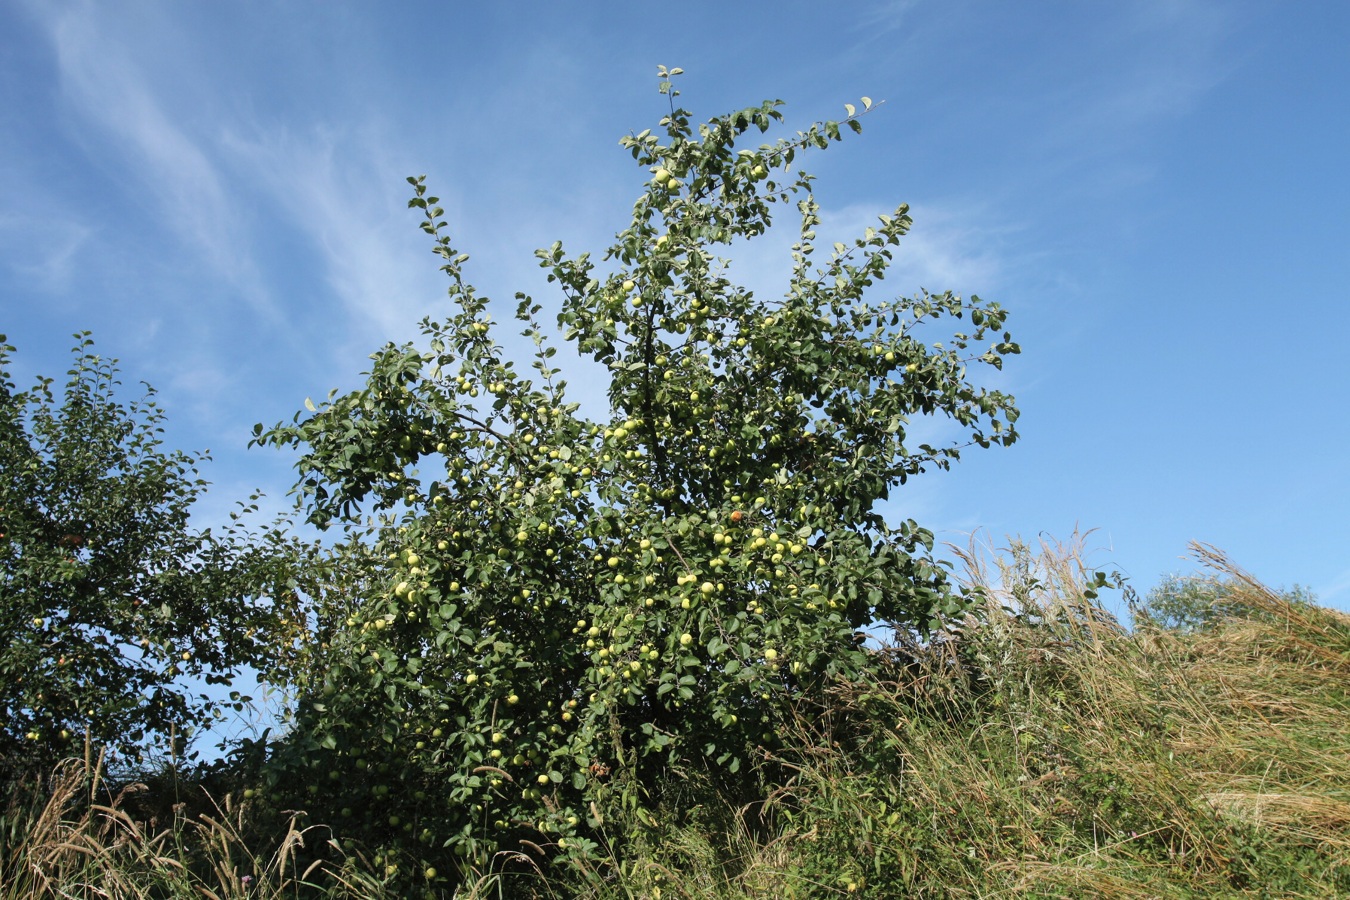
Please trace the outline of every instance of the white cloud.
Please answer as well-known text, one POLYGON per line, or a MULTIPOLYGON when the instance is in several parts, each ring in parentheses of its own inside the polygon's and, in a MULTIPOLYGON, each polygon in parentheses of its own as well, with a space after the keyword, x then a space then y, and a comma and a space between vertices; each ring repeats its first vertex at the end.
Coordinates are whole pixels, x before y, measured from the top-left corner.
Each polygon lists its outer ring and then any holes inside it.
POLYGON ((1330 602, 1334 599, 1341 598, 1350 591, 1350 569, 1346 569, 1338 574, 1327 584, 1316 587, 1314 591, 1320 604, 1343 609, 1350 608, 1343 598, 1335 603, 1330 602))
POLYGON ((1152 177, 1152 167, 1138 145, 1164 120, 1184 115, 1229 74, 1236 63, 1223 54, 1225 40, 1233 27, 1232 12, 1210 3, 1175 0, 1148 0, 1118 6, 1067 55, 1069 62, 1046 61, 1040 72, 1044 90, 1035 99, 1042 114, 1027 122, 1035 135, 1030 146, 1039 147, 1049 170, 1058 170, 1093 159, 1092 178, 1105 187, 1120 187, 1152 177))
POLYGON ((79 5, 51 15, 48 25, 55 50, 62 93, 82 125, 93 128, 90 155, 104 155, 110 147, 119 150, 124 170, 152 200, 153 212, 162 217, 166 227, 208 264, 214 275, 232 286, 258 313, 275 320, 276 313, 253 263, 245 229, 231 196, 232 192, 209 154, 209 142, 191 134, 150 84, 126 46, 105 38, 106 23, 101 22, 99 7, 79 5))
MULTIPOLYGON (((871 300, 915 295, 921 287, 938 294, 946 289, 967 297, 971 293, 990 296, 1003 284, 1006 262, 999 249, 1005 234, 981 222, 992 221, 983 211, 940 202, 912 207, 910 213, 915 223, 893 251, 893 260, 885 279, 872 288, 871 300)), ((765 237, 733 245, 728 251, 733 276, 762 297, 780 297, 786 291, 792 263, 789 247, 798 239, 798 222, 790 210, 781 210, 774 229, 765 237)), ((850 245, 870 227, 878 226, 878 216, 892 214, 894 209, 878 205, 856 204, 836 209, 822 209, 817 233, 815 258, 823 265, 835 240, 850 245)))
MULTIPOLYGON (((407 209, 399 184, 403 177, 390 161, 394 154, 373 127, 336 129, 313 126, 303 132, 275 129, 251 136, 229 133, 222 142, 232 161, 246 173, 243 177, 281 211, 287 226, 304 237, 320 258, 320 277, 354 321, 353 335, 368 352, 376 347, 376 339, 406 337, 440 292, 437 268, 422 234, 413 230, 413 215, 407 209)), ((315 310, 294 309, 294 317, 317 315, 315 310)))
MULTIPOLYGON (((4 263, 25 282, 32 283, 37 289, 53 295, 63 294, 68 288, 81 260, 80 253, 95 231, 72 216, 34 215, 11 212, 0 216, 0 243, 4 248, 4 263)), ((16 192, 6 186, 7 202, 17 202, 16 192)))

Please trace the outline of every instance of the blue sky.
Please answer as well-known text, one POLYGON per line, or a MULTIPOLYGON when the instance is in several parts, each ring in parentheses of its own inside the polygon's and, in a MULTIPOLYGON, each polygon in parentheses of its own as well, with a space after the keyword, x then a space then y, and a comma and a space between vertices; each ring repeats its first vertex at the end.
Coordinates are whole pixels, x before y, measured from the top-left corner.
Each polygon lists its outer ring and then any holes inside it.
MULTIPOLYGON (((999 381, 1020 400, 1022 441, 1008 450, 973 451, 949 473, 932 473, 905 486, 891 506, 962 545, 970 534, 1064 537, 1090 527, 1094 563, 1126 573, 1142 594, 1166 573, 1191 571, 1187 541, 1207 540, 1271 585, 1306 584, 1327 604, 1350 609, 1345 341, 1350 333, 1350 123, 1344 94, 1350 85, 1350 5, 1337 2, 944 2, 595 4, 7 2, 0 4, 0 329, 17 348, 18 380, 65 372, 73 331, 92 329, 100 352, 120 358, 129 392, 142 379, 160 388, 172 447, 211 449, 216 512, 260 486, 282 504, 294 459, 245 447, 253 423, 288 419, 308 397, 351 386, 381 342, 415 337, 417 319, 445 308, 444 284, 410 209, 405 175, 425 173, 443 201, 475 283, 511 310, 517 289, 556 304, 531 253, 559 238, 572 250, 604 248, 647 177, 616 144, 622 134, 655 126, 666 102, 655 92, 657 64, 684 67, 681 102, 700 118, 780 97, 792 126, 836 116, 864 94, 882 102, 859 136, 809 159, 826 219, 821 238, 846 239, 903 200, 916 218, 887 290, 948 289, 1000 301, 1023 348, 999 381)), ((767 290, 786 273, 785 237, 748 249, 739 272, 767 290)), ((604 395, 584 377, 573 380, 594 401, 604 395)))

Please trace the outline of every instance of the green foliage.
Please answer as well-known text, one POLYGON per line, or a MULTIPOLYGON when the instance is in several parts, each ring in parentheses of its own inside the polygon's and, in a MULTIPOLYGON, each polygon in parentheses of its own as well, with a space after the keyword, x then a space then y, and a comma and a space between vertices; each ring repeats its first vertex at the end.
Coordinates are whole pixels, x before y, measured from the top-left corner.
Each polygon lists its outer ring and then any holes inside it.
POLYGON ((196 476, 201 457, 161 449, 162 413, 151 392, 127 406, 116 400, 116 363, 93 355, 89 338, 81 334, 64 392, 58 399, 50 379, 41 379, 32 390, 18 392, 8 376, 11 348, 0 339, 0 754, 12 767, 23 762, 44 767, 78 747, 86 734, 96 743, 134 755, 145 740, 207 724, 218 703, 181 688, 184 675, 223 685, 243 665, 277 673, 283 664, 296 623, 293 560, 299 548, 276 529, 250 535, 238 514, 222 534, 190 526, 190 509, 207 485, 196 476))
MULTIPOLYGON (((1198 575, 1183 576, 1174 574, 1167 577, 1150 591, 1140 612, 1149 619, 1165 627, 1185 632, 1210 629, 1226 619, 1249 617, 1260 612, 1241 601, 1243 582, 1237 578, 1224 580, 1198 575)), ((1316 602, 1316 596, 1302 586, 1296 585, 1291 589, 1279 592, 1282 598, 1292 604, 1310 605, 1316 602)))
MULTIPOLYGON (((1187 634, 1146 624, 1127 630, 1091 598, 1097 577, 1070 546, 1032 557, 1020 543, 970 567, 985 603, 940 638, 879 651, 873 680, 837 686, 827 701, 788 721, 790 743, 811 748, 772 794, 749 806, 697 783, 652 809, 651 821, 569 866, 544 873, 510 871, 520 855, 500 854, 452 889, 434 874, 427 892, 410 889, 406 856, 365 852, 293 810, 274 817, 264 803, 228 796, 183 772, 138 792, 104 788, 98 774, 70 760, 41 789, 15 791, 0 809, 0 899, 97 896, 110 898, 487 897, 683 900, 784 900, 829 897, 1112 897, 1319 898, 1350 895, 1350 733, 1343 727, 1350 710, 1350 615, 1288 600, 1245 577, 1231 579, 1235 599, 1262 613, 1187 634), (333 851, 326 864, 312 865, 316 846, 333 851)), ((385 810, 404 807, 391 793, 385 810)))
POLYGON ((1261 617, 1220 622, 1211 630, 1185 633, 1151 627, 1125 629, 1093 598, 1097 578, 1072 546, 1049 547, 1032 557, 1020 542, 971 568, 988 604, 943 638, 885 653, 890 677, 839 689, 829 713, 799 720, 795 742, 816 748, 767 804, 722 809, 740 828, 693 809, 663 818, 647 839, 576 876, 554 878, 564 896, 674 900, 846 897, 1333 897, 1350 893, 1350 756, 1345 679, 1350 672, 1350 615, 1288 600, 1213 558, 1237 598, 1261 617))
POLYGON ((911 220, 904 205, 853 241, 818 252, 812 176, 790 170, 797 156, 860 128, 857 112, 755 149, 735 149, 746 132, 765 131, 782 118, 776 101, 694 125, 665 78, 661 90, 673 98, 662 138, 646 130, 620 142, 650 175, 631 220, 598 262, 555 245, 536 254, 563 297, 558 321, 566 339, 610 372, 608 418, 589 420, 568 397, 533 299, 519 293, 517 315, 536 348, 533 380, 521 374, 495 339, 489 301, 466 281, 465 263, 422 179, 409 179, 457 308, 447 319, 423 321, 424 344, 381 349, 365 386, 257 436, 260 443, 304 447, 298 489, 315 524, 349 523, 340 578, 319 614, 319 635, 294 732, 275 772, 282 784, 322 781, 317 800, 347 832, 427 861, 446 847, 472 866, 525 839, 566 855, 591 853, 598 835, 645 827, 666 790, 696 775, 730 798, 756 796, 757 763, 781 747, 789 709, 822 703, 831 686, 865 677, 873 666, 859 632, 880 621, 923 630, 966 605, 931 555, 933 535, 913 521, 887 523, 875 506, 911 475, 950 464, 966 445, 1012 444, 1016 411, 1009 396, 974 386, 966 371, 1016 352, 998 305, 946 294, 871 301, 911 220), (800 224, 786 296, 765 300, 729 280, 718 248, 766 233, 776 208, 794 201, 800 224), (907 433, 916 415, 954 422, 951 443, 912 443, 907 433), (928 344, 926 329, 941 318, 969 319, 970 329, 928 344))

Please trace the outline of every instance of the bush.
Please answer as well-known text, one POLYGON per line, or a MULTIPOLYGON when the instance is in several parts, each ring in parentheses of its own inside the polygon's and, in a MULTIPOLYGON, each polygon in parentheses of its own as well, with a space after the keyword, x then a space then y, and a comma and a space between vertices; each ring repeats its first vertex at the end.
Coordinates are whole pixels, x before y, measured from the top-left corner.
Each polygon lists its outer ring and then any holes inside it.
MULTIPOLYGON (((1208 631, 1224 620, 1246 618, 1259 614, 1260 610, 1243 599, 1250 593, 1244 590, 1244 582, 1237 578, 1221 579, 1207 576, 1174 574, 1168 576, 1148 593, 1141 611, 1147 618, 1164 627, 1183 632, 1208 631)), ((1296 606, 1309 606, 1315 604, 1316 596, 1306 588, 1296 585, 1291 589, 1276 592, 1283 601, 1296 606)))
POLYGON ((300 635, 295 578, 302 547, 276 528, 250 534, 240 514, 220 533, 188 524, 192 505, 207 487, 196 471, 204 456, 162 449, 163 414, 151 390, 128 406, 117 401, 117 365, 94 354, 89 336, 81 335, 64 393, 58 401, 49 378, 21 393, 9 379, 9 356, 15 351, 0 338, 0 753, 9 779, 21 770, 42 771, 80 746, 87 734, 95 743, 134 757, 148 741, 184 735, 210 722, 221 701, 189 693, 181 679, 188 676, 223 685, 244 665, 275 673, 284 667, 291 641, 300 635))
POLYGON ((866 677, 873 663, 862 633, 880 621, 921 630, 966 606, 931 553, 933 536, 914 522, 887 523, 875 507, 897 486, 929 467, 945 468, 968 446, 1013 443, 1013 399, 966 380, 972 363, 997 367, 1016 351, 998 305, 947 293, 875 302, 867 298, 911 223, 905 206, 818 261, 811 175, 789 172, 795 156, 860 128, 858 111, 756 149, 735 149, 742 136, 781 120, 776 101, 693 125, 666 77, 661 89, 673 99, 663 139, 647 130, 620 142, 650 175, 629 223, 598 263, 555 244, 536 255, 563 295, 559 324, 566 339, 609 372, 609 418, 588 420, 569 399, 533 299, 519 294, 517 315, 535 346, 536 381, 523 377, 495 339, 488 301, 465 280, 465 263, 422 179, 409 179, 457 308, 446 321, 423 321, 424 343, 382 348, 362 389, 330 399, 289 425, 257 430, 259 443, 303 447, 298 490, 317 525, 341 521, 351 528, 318 615, 320 629, 294 730, 273 771, 277 790, 305 785, 309 804, 410 872, 486 866, 498 850, 532 847, 579 857, 646 826, 696 784, 733 802, 756 798, 778 775, 760 765, 783 746, 791 710, 824 703, 832 686, 866 677), (794 200, 801 220, 787 296, 767 301, 728 280, 716 249, 766 232, 776 206, 794 200), (949 443, 912 445, 906 433, 914 416, 946 417, 958 433, 949 443), (968 330, 934 345, 925 330, 944 317, 969 320, 968 330))

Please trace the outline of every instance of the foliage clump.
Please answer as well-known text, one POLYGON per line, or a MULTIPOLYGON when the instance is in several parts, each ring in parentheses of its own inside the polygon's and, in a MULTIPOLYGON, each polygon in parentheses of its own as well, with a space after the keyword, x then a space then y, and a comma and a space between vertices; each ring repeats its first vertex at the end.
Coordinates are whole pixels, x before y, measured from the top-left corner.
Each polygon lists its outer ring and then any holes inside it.
POLYGON ((1208 546, 1195 551, 1250 615, 1217 621, 1209 630, 1179 631, 1148 622, 1127 630, 1097 599, 1099 575, 1085 564, 1081 541, 1031 548, 1017 541, 1003 551, 963 551, 967 583, 986 600, 937 640, 894 647, 878 654, 888 674, 866 685, 840 685, 826 714, 800 718, 793 725, 798 744, 816 747, 765 805, 674 811, 634 847, 548 885, 561 896, 750 900, 823 897, 1263 897, 1318 898, 1350 895, 1350 735, 1343 726, 1350 709, 1350 616, 1267 588, 1208 546))
MULTIPOLYGON (((431 879, 430 896, 684 900, 1032 896, 1319 898, 1350 895, 1350 737, 1347 733, 1350 617, 1272 592, 1205 547, 1201 554, 1255 615, 1187 633, 1148 623, 1126 630, 1092 597, 1099 579, 1083 563, 1079 544, 1032 549, 1018 542, 1002 553, 966 553, 968 583, 985 601, 935 639, 877 650, 878 676, 869 683, 839 684, 820 705, 789 719, 786 738, 806 752, 763 802, 745 806, 692 780, 655 807, 650 823, 606 821, 607 845, 546 872, 525 864, 526 853, 501 854, 454 887, 431 879)), ((294 810, 278 816, 267 800, 222 797, 218 810, 190 804, 155 823, 142 819, 132 789, 105 791, 80 768, 64 769, 29 806, 18 793, 0 813, 0 899, 82 897, 92 884, 106 897, 408 898, 408 868, 342 838, 348 819, 312 826, 294 810), (323 865, 311 862, 316 849, 329 851, 323 865)), ((182 797, 201 787, 184 783, 182 797)))
POLYGON ((217 708, 244 703, 247 697, 192 694, 184 685, 187 677, 222 686, 247 665, 278 679, 302 631, 296 582, 304 547, 278 527, 249 532, 244 509, 234 514, 225 530, 197 529, 189 520, 194 505, 207 486, 197 473, 205 457, 162 448, 163 415, 152 390, 128 405, 118 400, 117 362, 95 355, 88 334, 80 334, 64 391, 58 396, 48 377, 22 392, 9 377, 10 347, 0 335, 0 741, 1 781, 48 768, 86 740, 134 758, 153 740, 164 742, 211 724, 217 708))
POLYGON ((484 866, 497 850, 548 846, 563 856, 591 854, 607 828, 649 823, 671 785, 700 781, 728 797, 753 799, 764 791, 765 766, 785 745, 790 715, 875 669, 862 633, 879 622, 925 631, 968 604, 932 555, 933 535, 913 521, 887 522, 876 506, 913 474, 950 464, 967 445, 1008 445, 1016 439, 1012 397, 974 384, 968 372, 1016 352, 999 305, 948 293, 872 299, 911 220, 903 205, 851 242, 818 248, 819 210, 808 173, 791 171, 796 157, 860 128, 858 111, 757 148, 737 148, 747 133, 766 131, 782 118, 772 101, 696 125, 674 102, 670 71, 661 84, 672 103, 661 137, 647 130, 620 142, 650 175, 626 227, 598 261, 555 244, 537 257, 562 294, 559 327, 580 353, 608 370, 608 416, 589 419, 570 398, 532 298, 518 293, 517 316, 536 349, 534 379, 523 376, 496 339, 489 301, 467 282, 462 255, 422 179, 409 179, 456 308, 445 320, 424 320, 421 345, 387 346, 376 354, 366 385, 258 435, 259 443, 301 447, 299 492, 315 524, 345 523, 340 581, 318 611, 318 637, 292 735, 273 772, 279 783, 320 785, 317 801, 341 826, 397 859, 435 860, 448 852, 464 866, 484 866), (784 204, 795 204, 799 228, 786 295, 764 299, 730 280, 720 248, 764 234, 784 204), (949 442, 917 443, 910 434, 913 417, 950 421, 949 442), (943 342, 927 342, 937 320, 969 321, 943 342))
MULTIPOLYGON (((1244 599, 1246 593, 1241 581, 1197 575, 1174 575, 1167 577, 1150 591, 1138 612, 1148 620, 1164 627, 1186 632, 1211 630, 1226 620, 1246 618, 1261 614, 1260 610, 1249 606, 1244 599)), ((1308 606, 1315 602, 1315 596, 1306 588, 1297 585, 1280 593, 1290 604, 1308 606)))

